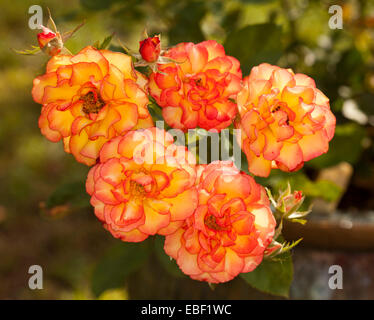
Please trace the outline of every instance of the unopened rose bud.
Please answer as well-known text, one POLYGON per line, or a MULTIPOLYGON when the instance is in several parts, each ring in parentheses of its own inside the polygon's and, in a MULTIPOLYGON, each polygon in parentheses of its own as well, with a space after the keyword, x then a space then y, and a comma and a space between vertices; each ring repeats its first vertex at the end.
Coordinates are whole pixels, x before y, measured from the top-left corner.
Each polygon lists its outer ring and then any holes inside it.
POLYGON ((60 35, 55 33, 49 29, 43 26, 43 28, 42 26, 43 32, 37 34, 38 41, 40 49, 44 52, 51 56, 57 55, 57 54, 61 52, 63 45, 60 35))
POLYGON ((303 196, 302 191, 294 191, 294 197, 297 202, 299 202, 302 198, 303 196))
POLYGON ((140 41, 140 46, 139 51, 143 59, 148 62, 153 62, 157 61, 161 51, 161 47, 160 40, 159 36, 155 36, 153 37, 149 37, 142 41, 140 41))
POLYGON ((283 198, 284 206, 285 211, 289 213, 292 211, 293 211, 298 208, 301 204, 299 203, 302 201, 303 197, 302 191, 294 191, 294 192, 284 197, 283 198))

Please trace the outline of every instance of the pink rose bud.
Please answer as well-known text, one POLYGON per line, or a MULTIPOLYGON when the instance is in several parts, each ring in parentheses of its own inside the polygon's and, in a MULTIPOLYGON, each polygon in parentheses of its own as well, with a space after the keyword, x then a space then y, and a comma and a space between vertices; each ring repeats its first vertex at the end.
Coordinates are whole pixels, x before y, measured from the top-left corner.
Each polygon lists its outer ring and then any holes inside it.
POLYGON ((60 53, 63 46, 60 36, 49 29, 43 26, 42 28, 43 30, 42 32, 37 34, 38 41, 40 49, 44 52, 51 56, 52 56, 56 55, 60 53))
POLYGON ((161 50, 160 38, 157 36, 153 36, 155 37, 149 37, 142 41, 140 41, 140 46, 139 51, 143 59, 148 62, 156 62, 160 54, 161 50))
POLYGON ((294 197, 297 202, 299 202, 302 198, 303 196, 302 191, 294 191, 294 197))
POLYGON ((297 210, 297 208, 301 205, 300 200, 301 202, 303 198, 303 194, 302 191, 294 191, 294 192, 284 197, 283 199, 285 206, 285 208, 286 212, 290 212, 292 210, 297 210))

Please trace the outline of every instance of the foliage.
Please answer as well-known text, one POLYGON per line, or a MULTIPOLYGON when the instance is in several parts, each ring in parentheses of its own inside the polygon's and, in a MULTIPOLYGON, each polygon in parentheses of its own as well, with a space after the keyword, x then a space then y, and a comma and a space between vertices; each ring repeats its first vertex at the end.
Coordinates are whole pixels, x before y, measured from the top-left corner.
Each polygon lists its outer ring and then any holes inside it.
POLYGON ((75 182, 71 182, 63 184, 57 187, 55 191, 49 197, 46 202, 46 208, 50 209, 57 206, 65 205, 69 205, 76 208, 83 208, 89 206, 89 197, 85 190, 84 182, 79 181, 75 182))
POLYGON ((261 291, 275 295, 285 297, 289 297, 289 292, 290 286, 292 282, 293 276, 293 266, 291 256, 292 255, 288 252, 279 256, 275 259, 271 260, 265 260, 253 271, 248 273, 244 273, 240 275, 246 282, 255 288, 261 291))
POLYGON ((238 30, 236 30, 228 34, 227 38, 224 45, 227 53, 237 58, 241 63, 243 74, 247 75, 252 67, 264 62, 272 64, 276 64, 282 54, 281 29, 282 28, 272 23, 263 23, 265 24, 250 25, 238 30))
MULTIPOLYGON (((306 6, 299 1, 257 1, 253 0, 231 1, 158 1, 81 0, 80 4, 75 1, 49 1, 48 5, 55 15, 58 25, 76 25, 87 17, 87 24, 66 44, 72 52, 77 52, 82 43, 93 44, 99 39, 98 47, 103 48, 118 43, 108 35, 115 29, 119 38, 137 49, 140 31, 146 24, 150 34, 162 32, 165 45, 173 45, 181 41, 200 41, 204 39, 215 39, 225 44, 228 54, 239 57, 246 76, 251 67, 261 62, 275 63, 311 75, 330 99, 332 108, 339 122, 328 153, 311 161, 300 172, 288 174, 273 172, 269 179, 256 178, 257 181, 272 188, 274 194, 285 188, 288 182, 296 189, 302 190, 308 198, 320 197, 332 202, 345 192, 330 181, 314 181, 320 170, 345 161, 349 162, 356 170, 349 188, 363 190, 372 196, 373 171, 373 114, 372 103, 374 94, 373 51, 372 44, 373 32, 370 26, 370 15, 373 5, 367 1, 351 1, 343 6, 346 14, 343 31, 328 29, 328 3, 309 1, 306 6), (346 116, 345 104, 348 99, 354 100, 365 116, 366 121, 360 123, 346 116)), ((35 123, 40 111, 39 107, 30 102, 30 83, 35 73, 40 73, 45 60, 41 56, 17 58, 9 48, 26 48, 34 36, 34 32, 25 28, 25 16, 18 13, 27 11, 29 3, 3 4, 4 18, 0 22, 4 40, 0 46, 0 63, 2 67, 0 110, 0 142, 7 147, 7 152, 2 152, 0 160, 4 169, 0 175, 4 182, 0 188, 1 204, 6 206, 14 222, 14 230, 18 231, 18 221, 36 214, 29 211, 40 200, 46 200, 46 207, 51 208, 67 204, 80 210, 88 205, 88 197, 84 190, 84 182, 75 182, 84 170, 68 158, 56 147, 44 142, 35 123)), ((145 262, 149 246, 121 244, 110 250, 94 271, 93 290, 97 296, 106 289, 121 286, 125 278, 145 262), (128 265, 130 254, 138 257, 128 265)), ((263 291, 287 296, 290 279, 290 255, 286 255, 283 262, 265 261, 253 272, 242 276, 253 286, 263 291), (286 276, 282 279, 262 276, 278 268, 286 276)), ((161 255, 161 242, 157 237, 155 244, 158 260, 172 274, 177 275, 179 271, 166 255, 161 255)), ((360 198, 349 205, 366 209, 367 202, 360 198)), ((157 106, 150 106, 152 114, 157 116, 157 106)), ((247 161, 243 156, 242 163, 247 161)))
POLYGON ((155 253, 157 258, 160 263, 165 269, 169 274, 175 277, 185 277, 185 276, 181 271, 175 261, 168 256, 163 249, 164 244, 164 240, 162 237, 158 236, 155 240, 155 253))
POLYGON ((149 242, 143 242, 139 244, 125 243, 119 243, 110 248, 99 263, 96 266, 93 272, 92 279, 92 290, 95 295, 98 296, 108 289, 117 288, 123 284, 127 276, 138 269, 144 262, 148 256, 149 252, 149 242))

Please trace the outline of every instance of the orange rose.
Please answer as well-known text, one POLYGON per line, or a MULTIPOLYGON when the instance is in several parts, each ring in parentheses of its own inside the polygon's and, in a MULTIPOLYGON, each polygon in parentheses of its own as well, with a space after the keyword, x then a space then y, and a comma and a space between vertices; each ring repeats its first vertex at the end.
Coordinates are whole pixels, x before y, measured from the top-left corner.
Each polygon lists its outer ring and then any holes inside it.
POLYGON ((310 160, 328 151, 329 142, 334 135, 336 119, 330 110, 329 100, 316 86, 314 80, 303 74, 294 74, 291 69, 285 69, 265 63, 253 68, 249 76, 244 79, 244 87, 237 97, 238 106, 241 120, 236 123, 236 127, 241 129, 241 138, 242 148, 247 157, 249 171, 256 175, 265 177, 269 175, 271 168, 278 168, 284 171, 294 171, 300 169, 306 161, 310 160))
POLYGON ((130 56, 106 50, 97 50, 91 47, 86 47, 76 55, 57 55, 51 58, 47 65, 47 69, 45 74, 34 79, 32 93, 35 102, 43 104, 39 124, 41 131, 49 140, 56 142, 63 139, 65 151, 73 154, 78 161, 88 165, 94 165, 102 145, 115 136, 122 135, 131 130, 153 126, 153 122, 147 108, 148 100, 144 87, 146 81, 142 75, 134 70, 130 56))
POLYGON ((177 62, 157 65, 159 72, 151 74, 149 85, 150 94, 163 109, 162 113, 165 120, 171 127, 185 130, 200 127, 208 130, 214 128, 220 130, 230 125, 237 112, 236 104, 232 100, 240 90, 240 84, 242 76, 239 61, 230 56, 226 56, 224 47, 211 39, 198 44, 188 43, 181 43, 164 54, 165 57, 177 62))
POLYGON ((193 279, 215 283, 230 281, 240 273, 250 272, 260 264, 265 250, 272 240, 276 223, 269 206, 269 200, 266 195, 265 189, 256 183, 252 177, 241 172, 230 162, 215 161, 208 165, 201 165, 198 170, 200 174, 198 184, 199 203, 194 215, 186 220, 183 226, 174 233, 166 236, 164 249, 167 254, 175 259, 182 271, 193 279))
POLYGON ((196 175, 195 160, 185 147, 174 145, 172 136, 164 131, 154 128, 129 132, 122 137, 116 137, 104 145, 100 153, 100 162, 90 170, 86 184, 86 190, 91 196, 91 203, 94 207, 96 216, 103 222, 105 228, 109 230, 114 237, 122 239, 123 241, 136 242, 142 241, 150 235, 159 234, 165 235, 173 232, 182 225, 183 221, 193 213, 197 204, 197 193, 195 185, 196 175))

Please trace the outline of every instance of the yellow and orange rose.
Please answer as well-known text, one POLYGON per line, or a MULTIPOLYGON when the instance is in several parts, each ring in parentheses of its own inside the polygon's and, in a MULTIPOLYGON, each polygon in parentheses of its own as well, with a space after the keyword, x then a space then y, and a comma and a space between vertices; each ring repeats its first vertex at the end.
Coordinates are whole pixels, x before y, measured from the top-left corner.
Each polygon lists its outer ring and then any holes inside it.
POLYGON ((76 55, 56 55, 48 62, 45 74, 34 79, 32 93, 35 102, 42 104, 42 109, 39 124, 41 131, 49 140, 56 142, 63 139, 65 151, 73 154, 78 161, 88 165, 95 164, 100 150, 104 143, 112 138, 138 128, 147 128, 153 126, 153 122, 147 108, 148 98, 145 91, 146 81, 145 77, 135 70, 130 56, 120 53, 86 47, 76 55))
POLYGON ((334 134, 336 119, 330 110, 329 99, 317 88, 313 79, 303 74, 296 74, 290 69, 285 69, 265 63, 253 68, 249 76, 244 79, 244 86, 237 98, 240 120, 236 123, 236 127, 241 129, 241 146, 247 157, 249 172, 259 176, 268 176, 272 168, 278 168, 284 171, 294 171, 300 169, 306 161, 310 160, 328 151, 329 143, 334 134))
POLYGON ((271 211, 265 189, 256 183, 252 177, 239 171, 232 162, 223 162, 217 161, 207 165, 199 165, 198 189, 199 199, 198 206, 194 214, 174 233, 166 236, 164 248, 166 253, 175 259, 181 270, 193 279, 213 283, 228 282, 239 274, 252 271, 260 264, 263 258, 264 252, 272 240, 276 223, 271 211))
POLYGON ((225 128, 230 125, 237 112, 236 104, 233 99, 240 90, 242 74, 238 60, 225 54, 224 47, 211 39, 198 44, 188 43, 181 43, 167 51, 163 56, 172 60, 173 62, 158 65, 158 71, 151 74, 149 82, 149 90, 151 95, 163 109, 162 114, 167 124, 174 128, 186 130, 198 127, 208 130, 213 128, 219 130, 225 128))
POLYGON ((90 170, 86 184, 86 190, 91 196, 91 203, 94 207, 96 216, 103 222, 105 228, 109 230, 114 237, 131 242, 138 242, 144 240, 150 235, 158 234, 165 235, 173 232, 182 225, 185 219, 192 215, 197 205, 197 191, 195 186, 196 176, 195 160, 185 147, 173 145, 173 137, 164 131, 153 127, 153 128, 128 132, 125 136, 115 138, 105 144, 100 152, 99 163, 90 170))

